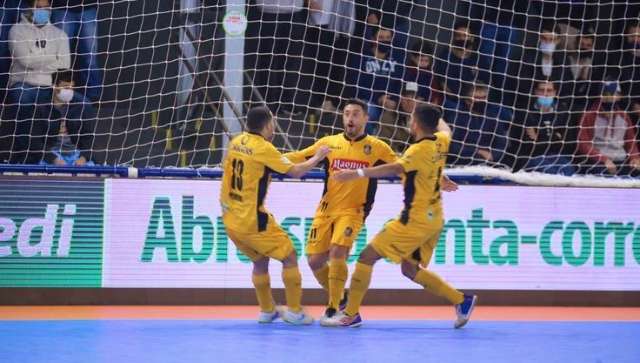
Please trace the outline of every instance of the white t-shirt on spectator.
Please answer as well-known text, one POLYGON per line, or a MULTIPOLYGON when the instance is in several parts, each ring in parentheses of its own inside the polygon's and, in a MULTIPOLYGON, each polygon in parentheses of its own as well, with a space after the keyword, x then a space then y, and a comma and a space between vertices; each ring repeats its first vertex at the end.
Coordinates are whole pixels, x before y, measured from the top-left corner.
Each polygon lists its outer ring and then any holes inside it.
POLYGON ((331 17, 336 14, 332 14, 334 7, 334 0, 315 0, 323 9, 319 11, 315 10, 311 11, 311 23, 317 25, 329 25, 331 21, 331 17))
POLYGON ((257 0, 256 5, 261 8, 262 12, 273 14, 290 14, 304 9, 304 0, 257 0))

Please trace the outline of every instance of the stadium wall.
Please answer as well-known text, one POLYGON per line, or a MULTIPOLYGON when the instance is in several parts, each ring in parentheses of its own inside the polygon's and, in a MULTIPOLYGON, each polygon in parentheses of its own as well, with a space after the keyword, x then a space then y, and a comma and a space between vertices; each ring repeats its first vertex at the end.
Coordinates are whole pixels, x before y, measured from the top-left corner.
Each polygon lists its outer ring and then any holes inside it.
MULTIPOLYGON (((250 278, 251 265, 247 258, 235 249, 222 224, 218 200, 220 180, 34 177, 2 176, 0 183, 0 304, 254 304, 250 278)), ((459 288, 478 292, 485 305, 593 305, 640 306, 640 189, 533 187, 506 185, 461 185, 459 192, 444 194, 446 228, 429 266, 459 288)), ((316 204, 322 192, 322 182, 279 181, 272 183, 267 200, 268 207, 288 232, 301 256, 316 204)), ((367 304, 440 304, 442 300, 429 296, 401 275, 397 266, 382 260, 375 269, 367 304)), ((402 190, 399 184, 381 182, 374 207, 348 261, 352 270, 358 253, 387 220, 394 217, 402 208, 402 190)), ((324 296, 302 256, 300 262, 307 304, 323 304, 324 296)), ((272 274, 278 277, 280 265, 272 263, 272 274)), ((272 278, 273 287, 283 287, 278 278, 272 278)))

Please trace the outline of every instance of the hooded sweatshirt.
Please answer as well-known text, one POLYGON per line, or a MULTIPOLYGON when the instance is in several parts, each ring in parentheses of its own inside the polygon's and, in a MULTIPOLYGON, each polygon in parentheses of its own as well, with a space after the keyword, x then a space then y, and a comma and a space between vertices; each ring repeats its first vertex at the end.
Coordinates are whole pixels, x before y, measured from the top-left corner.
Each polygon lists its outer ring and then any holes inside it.
POLYGON ((60 69, 70 69, 70 60, 69 39, 65 32, 49 23, 43 26, 36 26, 23 14, 20 22, 12 27, 9 34, 9 45, 12 56, 9 85, 19 82, 24 82, 31 85, 48 87, 52 86, 52 74, 60 69))

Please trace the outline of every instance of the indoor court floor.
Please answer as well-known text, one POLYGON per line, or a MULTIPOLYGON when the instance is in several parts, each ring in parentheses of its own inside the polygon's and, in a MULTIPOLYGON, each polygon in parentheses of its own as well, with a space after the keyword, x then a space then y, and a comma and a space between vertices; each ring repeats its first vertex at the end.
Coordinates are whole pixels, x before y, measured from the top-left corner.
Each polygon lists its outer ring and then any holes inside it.
MULTIPOLYGON (((306 327, 291 326, 280 321, 264 325, 256 324, 257 306, 55 306, 23 307, 0 306, 0 362, 44 362, 51 363, 94 362, 137 363, 170 362, 192 363, 207 362, 301 362, 305 363, 320 362, 561 362, 640 363, 640 308, 520 307, 477 307, 473 319, 464 329, 452 329, 453 308, 442 306, 419 307, 375 306, 364 307, 362 313, 365 325, 358 329, 323 328, 316 324, 306 327)), ((316 317, 320 316, 322 307, 311 307, 307 310, 316 317)))

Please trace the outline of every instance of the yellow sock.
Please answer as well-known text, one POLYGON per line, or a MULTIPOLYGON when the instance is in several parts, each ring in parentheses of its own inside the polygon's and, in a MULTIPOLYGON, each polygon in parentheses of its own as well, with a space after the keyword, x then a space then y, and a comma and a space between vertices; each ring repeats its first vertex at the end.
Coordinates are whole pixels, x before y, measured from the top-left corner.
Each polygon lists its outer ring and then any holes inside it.
POLYGON ((252 279, 255 289, 257 298, 261 311, 266 312, 272 312, 275 308, 271 291, 270 282, 270 278, 269 274, 263 274, 259 275, 253 274, 252 279))
POLYGON ((419 269, 414 279, 415 282, 423 286, 428 291, 438 296, 444 297, 453 304, 460 304, 464 299, 464 295, 450 285, 435 273, 428 270, 419 269))
POLYGON ((348 315, 352 316, 359 312, 360 306, 369 286, 371 278, 373 267, 362 263, 357 263, 356 268, 351 278, 351 282, 349 290, 349 297, 345 311, 348 315))
POLYGON ((329 301, 328 306, 338 309, 340 301, 343 295, 346 282, 348 275, 348 269, 346 260, 342 259, 331 259, 329 266, 328 276, 329 294, 329 301))
POLYGON ((324 263, 323 267, 320 268, 316 270, 313 270, 313 273, 319 283, 325 291, 329 291, 329 265, 324 263))
POLYGON ((301 303, 302 294, 301 281, 301 275, 297 266, 283 269, 282 272, 282 279, 285 286, 285 293, 287 304, 290 310, 294 312, 299 312, 302 310, 301 303))

